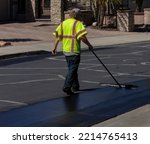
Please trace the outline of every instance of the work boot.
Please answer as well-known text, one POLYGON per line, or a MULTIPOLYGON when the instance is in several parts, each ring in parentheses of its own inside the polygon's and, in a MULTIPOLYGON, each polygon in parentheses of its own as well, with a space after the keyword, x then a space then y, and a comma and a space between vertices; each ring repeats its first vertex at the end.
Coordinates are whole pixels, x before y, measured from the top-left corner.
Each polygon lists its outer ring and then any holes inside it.
POLYGON ((72 92, 77 92, 81 90, 77 87, 73 87, 71 88, 72 92))
POLYGON ((67 92, 67 95, 74 95, 75 93, 70 90, 72 89, 68 88, 63 88, 63 90, 66 94, 67 92))

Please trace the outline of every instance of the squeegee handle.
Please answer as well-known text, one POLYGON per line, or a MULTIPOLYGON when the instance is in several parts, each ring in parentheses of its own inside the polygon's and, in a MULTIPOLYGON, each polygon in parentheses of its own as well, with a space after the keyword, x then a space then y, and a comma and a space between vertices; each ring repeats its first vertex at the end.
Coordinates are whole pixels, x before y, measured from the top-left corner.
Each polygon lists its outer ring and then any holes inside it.
POLYGON ((122 86, 120 84, 115 78, 104 64, 96 54, 93 50, 94 49, 90 49, 91 51, 99 61, 107 71, 111 76, 120 88, 122 88, 122 86))

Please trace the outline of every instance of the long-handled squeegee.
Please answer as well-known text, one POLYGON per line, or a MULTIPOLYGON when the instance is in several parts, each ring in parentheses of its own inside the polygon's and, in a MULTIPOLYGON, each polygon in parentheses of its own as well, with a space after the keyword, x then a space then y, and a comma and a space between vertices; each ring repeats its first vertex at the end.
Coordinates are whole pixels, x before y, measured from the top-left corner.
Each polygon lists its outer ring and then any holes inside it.
MULTIPOLYGON (((116 83, 119 88, 133 89, 137 88, 138 87, 130 84, 127 85, 121 84, 120 84, 112 74, 105 65, 96 54, 93 50, 94 49, 90 49, 91 51, 95 56, 98 60, 103 66, 111 76, 116 83)), ((104 85, 112 86, 116 87, 116 85, 106 84, 104 85)))

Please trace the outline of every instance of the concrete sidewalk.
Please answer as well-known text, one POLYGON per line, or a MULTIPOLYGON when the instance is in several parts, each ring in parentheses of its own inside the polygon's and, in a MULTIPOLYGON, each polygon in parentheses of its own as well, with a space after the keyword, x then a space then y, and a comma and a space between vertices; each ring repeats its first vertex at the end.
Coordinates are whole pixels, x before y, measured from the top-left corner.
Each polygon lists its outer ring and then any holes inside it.
MULTIPOLYGON (((150 33, 134 33, 136 34, 128 35, 122 35, 109 37, 93 38, 89 38, 89 40, 94 47, 99 47, 99 48, 113 45, 118 44, 132 43, 135 42, 150 41, 150 33)), ((35 51, 43 50, 46 51, 50 51, 52 50, 54 45, 53 42, 35 42, 37 43, 33 43, 18 45, 14 45, 5 47, 1 47, 0 50, 0 56, 12 54, 28 52, 35 51)), ((62 51, 61 44, 59 44, 58 49, 58 51, 62 51)), ((82 48, 84 49, 88 47, 84 44, 82 44, 82 48)))
MULTIPOLYGON (((52 25, 48 23, 44 24, 37 22, 38 23, 20 24, 10 24, 0 25, 0 33, 1 37, 0 40, 9 41, 13 41, 14 39, 14 42, 12 42, 12 46, 2 47, 0 47, 0 56, 10 55, 15 54, 31 52, 38 51, 46 51, 50 52, 53 48, 53 42, 52 33, 54 30, 56 26, 52 25)), ((88 36, 89 40, 95 48, 96 47, 102 48, 109 46, 117 44, 122 44, 129 43, 146 41, 150 41, 150 33, 146 32, 147 33, 140 33, 134 32, 130 33, 114 31, 104 31, 88 28, 87 29, 89 33, 88 36)), ((122 115, 102 123, 93 126, 150 126, 150 105, 147 105, 122 115)), ((60 44, 57 51, 62 51, 61 46, 60 44)), ((82 47, 83 49, 87 48, 83 43, 82 47)))
POLYGON ((143 106, 134 110, 118 116, 114 118, 110 119, 100 123, 93 125, 93 127, 150 127, 150 104, 143 106))

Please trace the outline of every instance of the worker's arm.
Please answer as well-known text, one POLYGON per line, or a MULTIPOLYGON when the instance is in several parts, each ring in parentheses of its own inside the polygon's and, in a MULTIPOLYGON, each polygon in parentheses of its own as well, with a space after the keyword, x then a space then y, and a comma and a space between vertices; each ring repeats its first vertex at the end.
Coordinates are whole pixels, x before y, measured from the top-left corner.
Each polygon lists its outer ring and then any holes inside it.
POLYGON ((89 49, 93 49, 93 47, 90 43, 85 35, 84 35, 79 39, 86 44, 89 48, 89 49))
POLYGON ((54 48, 52 51, 52 55, 56 55, 57 53, 57 48, 59 41, 56 37, 55 41, 54 48))

